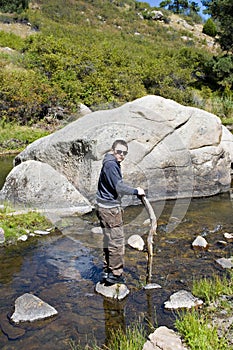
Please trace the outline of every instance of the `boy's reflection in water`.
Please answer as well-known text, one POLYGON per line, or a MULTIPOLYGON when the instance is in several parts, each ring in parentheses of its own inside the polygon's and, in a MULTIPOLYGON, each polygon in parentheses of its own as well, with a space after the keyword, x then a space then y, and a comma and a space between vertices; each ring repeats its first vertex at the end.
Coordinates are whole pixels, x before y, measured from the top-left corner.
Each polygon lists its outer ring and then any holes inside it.
POLYGON ((105 345, 108 346, 111 344, 111 340, 113 335, 119 330, 125 333, 126 329, 125 318, 125 306, 126 302, 124 301, 123 301, 104 299, 103 304, 105 315, 105 345))

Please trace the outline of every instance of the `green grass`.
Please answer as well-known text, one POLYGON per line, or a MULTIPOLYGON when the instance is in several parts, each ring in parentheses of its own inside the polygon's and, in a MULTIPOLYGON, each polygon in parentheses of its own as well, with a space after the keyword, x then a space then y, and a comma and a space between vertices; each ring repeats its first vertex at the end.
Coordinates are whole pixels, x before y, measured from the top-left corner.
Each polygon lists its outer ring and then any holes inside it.
POLYGON ((193 286, 192 291, 194 295, 204 300, 206 305, 209 305, 214 302, 222 295, 232 295, 233 293, 233 281, 232 279, 233 275, 231 271, 230 270, 229 275, 225 275, 221 278, 218 276, 214 276, 211 278, 204 278, 200 280, 196 281, 193 282, 193 286))
POLYGON ((140 324, 139 323, 131 326, 126 329, 126 332, 124 332, 120 329, 115 329, 117 330, 112 331, 108 344, 101 347, 94 345, 90 347, 90 346, 86 345, 85 348, 81 347, 73 342, 70 343, 71 350, 102 350, 100 349, 107 350, 141 350, 146 341, 146 337, 145 332, 140 324))
POLYGON ((3 229, 5 234, 5 238, 6 242, 11 241, 15 241, 19 237, 29 232, 33 232, 35 230, 45 230, 51 227, 51 222, 38 212, 29 211, 29 212, 24 214, 12 215, 15 213, 7 207, 3 210, 0 210, 0 225, 3 229))
POLYGON ((0 153, 6 153, 14 151, 15 152, 19 152, 23 150, 26 146, 37 139, 38 139, 49 134, 50 132, 46 130, 38 128, 26 126, 20 126, 16 124, 7 124, 2 120, 0 123, 0 153))
POLYGON ((220 338, 218 335, 217 328, 211 325, 210 320, 205 315, 201 315, 196 311, 191 311, 193 312, 188 312, 184 314, 177 320, 175 324, 178 330, 182 335, 184 339, 186 344, 188 345, 191 350, 229 350, 233 348, 228 345, 226 337, 224 336, 220 338))
POLYGON ((177 329, 191 350, 232 350, 233 346, 229 344, 227 334, 230 330, 222 332, 220 337, 218 327, 213 325, 213 319, 219 316, 221 320, 223 316, 222 312, 224 312, 224 317, 225 319, 232 314, 232 303, 228 301, 227 296, 232 296, 233 292, 233 281, 232 283, 233 272, 230 270, 227 274, 220 278, 219 276, 214 276, 211 278, 204 278, 198 281, 194 281, 192 291, 194 295, 204 300, 205 309, 197 311, 195 310, 185 312, 179 315, 175 323, 177 329))

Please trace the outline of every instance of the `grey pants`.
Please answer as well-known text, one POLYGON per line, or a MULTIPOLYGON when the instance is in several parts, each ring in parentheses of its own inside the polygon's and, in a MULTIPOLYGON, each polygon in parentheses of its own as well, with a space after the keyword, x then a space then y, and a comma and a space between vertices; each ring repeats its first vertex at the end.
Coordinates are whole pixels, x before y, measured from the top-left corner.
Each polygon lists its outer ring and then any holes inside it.
POLYGON ((106 208, 98 207, 97 215, 100 221, 100 224, 103 229, 103 235, 104 233, 103 241, 104 263, 104 269, 111 271, 114 275, 118 276, 122 275, 124 263, 125 245, 125 240, 124 236, 123 227, 122 211, 120 207, 116 207, 107 209, 106 208))

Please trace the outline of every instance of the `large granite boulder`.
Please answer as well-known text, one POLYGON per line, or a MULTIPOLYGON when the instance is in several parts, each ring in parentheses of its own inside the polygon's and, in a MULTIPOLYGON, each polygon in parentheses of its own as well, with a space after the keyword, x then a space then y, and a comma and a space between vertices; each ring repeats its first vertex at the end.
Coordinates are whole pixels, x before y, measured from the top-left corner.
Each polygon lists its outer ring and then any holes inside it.
MULTIPOLYGON (((98 177, 101 167, 104 154, 110 150, 112 144, 115 139, 125 139, 129 145, 129 153, 122 165, 122 170, 126 181, 136 186, 141 186, 148 190, 148 197, 153 200, 172 198, 187 198, 212 195, 226 191, 230 188, 233 141, 233 135, 227 134, 228 139, 223 142, 222 137, 225 132, 225 128, 218 117, 205 111, 191 107, 183 106, 173 101, 157 96, 147 96, 128 103, 118 108, 93 112, 69 124, 62 129, 31 144, 15 158, 15 165, 31 160, 48 164, 59 174, 64 175, 69 182, 86 198, 92 202, 95 197, 98 177)), ((14 192, 14 186, 10 191, 14 192)))

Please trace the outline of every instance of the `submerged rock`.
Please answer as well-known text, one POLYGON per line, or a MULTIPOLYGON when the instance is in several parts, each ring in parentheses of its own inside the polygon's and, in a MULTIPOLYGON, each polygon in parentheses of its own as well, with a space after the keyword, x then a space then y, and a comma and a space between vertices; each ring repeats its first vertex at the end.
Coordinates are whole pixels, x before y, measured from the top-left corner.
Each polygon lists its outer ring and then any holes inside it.
POLYGON ((9 321, 6 315, 0 315, 0 326, 3 333, 7 336, 9 340, 15 340, 20 338, 25 335, 25 330, 16 326, 12 325, 9 321))
POLYGON ((110 298, 120 300, 124 299, 129 293, 129 290, 125 284, 115 284, 111 286, 106 286, 102 283, 99 282, 96 284, 95 291, 98 293, 108 298, 110 298))
POLYGON ((184 308, 189 309, 194 307, 195 309, 203 304, 203 302, 202 300, 195 297, 189 292, 184 290, 181 290, 171 295, 169 300, 164 303, 165 307, 165 309, 169 309, 171 310, 176 309, 180 309, 184 308))
POLYGON ((153 333, 149 335, 149 340, 144 344, 143 349, 144 350, 186 350, 187 348, 182 344, 181 339, 178 334, 175 333, 175 331, 164 326, 162 326, 158 328, 153 333))
POLYGON ((95 234, 103 234, 103 229, 99 226, 97 227, 93 227, 91 230, 92 233, 95 234))
POLYGON ((31 294, 27 293, 17 298, 15 302, 15 310, 11 317, 11 320, 16 323, 29 321, 30 322, 47 318, 55 315, 58 313, 56 309, 43 301, 39 298, 31 294))

